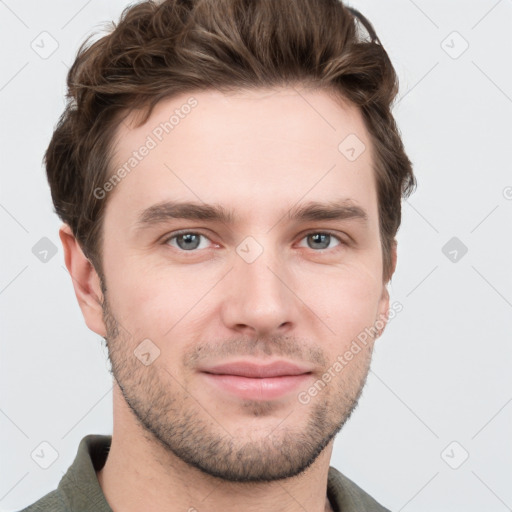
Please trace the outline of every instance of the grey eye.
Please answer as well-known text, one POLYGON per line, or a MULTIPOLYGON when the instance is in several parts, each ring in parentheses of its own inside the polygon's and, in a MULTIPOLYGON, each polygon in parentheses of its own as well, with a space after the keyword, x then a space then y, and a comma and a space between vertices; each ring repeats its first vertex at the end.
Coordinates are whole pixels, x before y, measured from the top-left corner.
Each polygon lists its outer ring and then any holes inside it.
POLYGON ((315 249, 320 249, 320 250, 328 248, 330 244, 332 235, 327 233, 314 233, 306 236, 306 238, 308 241, 308 247, 315 249))
POLYGON ((181 233, 168 238, 167 243, 181 250, 186 251, 192 251, 199 248, 201 244, 201 239, 208 240, 205 236, 199 233, 191 232, 181 233))

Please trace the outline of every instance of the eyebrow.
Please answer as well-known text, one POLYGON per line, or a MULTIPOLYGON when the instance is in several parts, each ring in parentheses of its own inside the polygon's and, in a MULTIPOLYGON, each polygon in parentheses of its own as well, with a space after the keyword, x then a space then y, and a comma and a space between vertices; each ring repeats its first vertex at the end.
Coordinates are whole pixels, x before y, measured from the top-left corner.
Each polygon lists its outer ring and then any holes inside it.
MULTIPOLYGON (((137 229, 142 229, 165 222, 172 219, 202 220, 227 224, 233 224, 237 218, 233 210, 228 210, 221 205, 192 202, 164 201, 147 208, 140 213, 135 225, 137 229)), ((355 219, 366 223, 369 217, 366 211, 349 199, 341 199, 335 201, 323 202, 313 201, 293 207, 280 218, 287 216, 289 220, 300 222, 355 219)))

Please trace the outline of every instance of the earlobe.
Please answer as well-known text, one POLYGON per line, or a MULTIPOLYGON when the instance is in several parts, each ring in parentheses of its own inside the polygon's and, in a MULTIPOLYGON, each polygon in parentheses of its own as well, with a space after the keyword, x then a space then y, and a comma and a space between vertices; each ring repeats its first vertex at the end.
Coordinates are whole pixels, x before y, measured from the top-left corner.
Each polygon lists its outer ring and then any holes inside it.
POLYGON ((62 242, 65 260, 65 264, 71 277, 76 297, 87 325, 91 330, 104 337, 106 336, 106 331, 103 320, 103 313, 102 306, 103 296, 99 277, 94 267, 88 258, 84 254, 78 242, 74 236, 71 229, 67 224, 63 224, 59 230, 59 236, 62 242))
POLYGON ((381 297, 379 303, 378 313, 378 317, 376 318, 375 325, 378 331, 378 337, 381 336, 386 326, 388 318, 389 302, 389 293, 387 289, 386 285, 383 285, 383 289, 381 297))
POLYGON ((378 317, 376 320, 376 324, 379 332, 378 337, 382 334, 387 324, 388 319, 389 307, 390 298, 389 293, 387 286, 396 268, 397 260, 397 243, 394 239, 391 246, 391 252, 390 256, 391 266, 389 274, 389 279, 383 283, 382 294, 379 303, 379 308, 378 317))

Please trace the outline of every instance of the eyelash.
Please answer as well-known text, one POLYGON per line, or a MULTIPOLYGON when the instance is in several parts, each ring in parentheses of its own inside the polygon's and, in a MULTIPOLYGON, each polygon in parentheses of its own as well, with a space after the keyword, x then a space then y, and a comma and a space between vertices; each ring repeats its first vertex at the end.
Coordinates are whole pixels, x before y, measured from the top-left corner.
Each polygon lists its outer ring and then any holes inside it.
MULTIPOLYGON (((340 248, 340 246, 344 246, 348 245, 347 241, 343 240, 340 236, 328 230, 326 231, 317 231, 313 230, 305 233, 302 237, 301 241, 309 236, 314 234, 318 234, 329 235, 338 241, 339 245, 333 248, 329 249, 318 249, 320 250, 311 249, 312 251, 320 254, 326 251, 332 250, 336 250, 340 248)), ((162 244, 166 245, 172 240, 180 236, 188 234, 199 235, 211 241, 207 235, 198 231, 190 231, 185 230, 176 232, 167 237, 162 241, 162 244)), ((181 253, 188 253, 193 254, 206 249, 193 249, 188 251, 172 246, 174 250, 175 249, 181 253)))

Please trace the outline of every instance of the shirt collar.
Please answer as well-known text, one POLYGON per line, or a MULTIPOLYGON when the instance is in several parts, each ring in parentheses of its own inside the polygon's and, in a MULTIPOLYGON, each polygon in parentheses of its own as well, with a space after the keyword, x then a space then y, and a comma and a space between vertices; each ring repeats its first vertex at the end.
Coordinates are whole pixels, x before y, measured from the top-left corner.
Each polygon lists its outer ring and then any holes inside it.
MULTIPOLYGON (((96 473, 104 466, 111 444, 112 436, 91 434, 84 437, 80 442, 75 460, 59 483, 59 489, 66 497, 72 510, 85 499, 90 505, 90 509, 99 512, 112 512, 99 484, 96 473)), ((358 487, 336 469, 330 466, 328 473, 327 496, 335 512, 348 512, 361 510, 360 494, 353 489, 358 487)))

